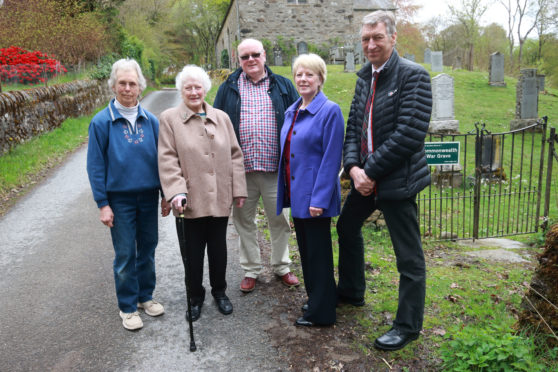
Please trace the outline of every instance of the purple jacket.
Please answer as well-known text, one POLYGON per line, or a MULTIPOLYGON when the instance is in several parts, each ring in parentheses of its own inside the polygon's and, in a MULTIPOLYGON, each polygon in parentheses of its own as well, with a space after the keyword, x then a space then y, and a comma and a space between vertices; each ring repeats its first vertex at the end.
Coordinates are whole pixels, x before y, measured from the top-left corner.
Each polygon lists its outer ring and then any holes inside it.
POLYGON ((288 108, 285 114, 285 121, 282 127, 280 138, 281 154, 278 176, 277 214, 281 213, 282 209, 290 206, 292 216, 296 218, 310 218, 309 207, 323 208, 323 213, 321 217, 331 217, 339 215, 341 204, 339 174, 341 163, 344 134, 344 119, 339 106, 328 99, 321 91, 306 109, 299 111, 291 139, 291 152, 290 156, 291 182, 291 204, 286 200, 285 165, 283 160, 285 143, 296 109, 300 105, 301 98, 288 108))

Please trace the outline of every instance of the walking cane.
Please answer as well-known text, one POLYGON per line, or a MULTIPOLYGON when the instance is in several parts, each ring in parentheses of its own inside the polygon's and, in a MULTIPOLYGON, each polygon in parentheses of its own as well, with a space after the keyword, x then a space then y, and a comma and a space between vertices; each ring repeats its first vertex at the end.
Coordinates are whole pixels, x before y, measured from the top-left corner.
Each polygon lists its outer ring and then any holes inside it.
MULTIPOLYGON (((185 245, 186 257, 186 263, 184 266, 185 270, 186 284, 187 304, 189 329, 190 335, 190 351, 193 352, 197 349, 194 338, 193 326, 191 310, 190 285, 190 280, 188 271, 187 266, 188 268, 189 259, 188 255, 189 249, 185 245)), ((181 220, 183 244, 187 245, 186 244, 186 234, 184 212, 184 207, 186 203, 186 200, 182 200, 183 213, 179 215, 181 220)))

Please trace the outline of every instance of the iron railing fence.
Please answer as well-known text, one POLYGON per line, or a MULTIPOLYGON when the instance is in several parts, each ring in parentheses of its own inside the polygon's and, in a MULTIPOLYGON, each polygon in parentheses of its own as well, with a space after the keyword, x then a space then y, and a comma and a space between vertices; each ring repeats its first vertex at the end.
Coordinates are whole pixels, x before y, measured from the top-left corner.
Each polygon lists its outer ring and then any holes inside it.
MULTIPOLYGON (((439 240, 475 239, 516 235, 537 232, 548 216, 547 200, 541 217, 541 202, 544 178, 550 176, 549 171, 544 168, 546 157, 551 161, 551 156, 545 153, 547 120, 546 116, 535 124, 525 128, 503 133, 490 133, 483 124, 477 124, 471 133, 449 135, 431 134, 427 137, 426 142, 460 142, 459 165, 431 166, 432 184, 418 195, 419 223, 423 236, 439 240)), ((547 195, 550 186, 546 186, 547 195)))

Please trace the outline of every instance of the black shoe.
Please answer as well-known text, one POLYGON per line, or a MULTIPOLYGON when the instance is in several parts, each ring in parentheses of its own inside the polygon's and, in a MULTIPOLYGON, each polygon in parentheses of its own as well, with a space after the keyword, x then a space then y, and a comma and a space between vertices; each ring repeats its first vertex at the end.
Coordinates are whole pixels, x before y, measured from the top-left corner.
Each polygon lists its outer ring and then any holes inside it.
POLYGON ((345 295, 338 295, 337 304, 338 306, 342 304, 349 304, 356 307, 361 307, 365 305, 365 300, 363 299, 357 299, 349 297, 343 296, 345 295))
POLYGON ((302 305, 301 310, 303 313, 307 311, 308 309, 308 303, 304 303, 306 304, 302 305))
POLYGON ((305 317, 299 317, 295 322, 295 326, 299 326, 312 327, 314 326, 314 323, 305 319, 303 318, 305 317))
POLYGON ((392 328, 387 332, 383 335, 377 338, 374 343, 375 348, 382 350, 391 351, 398 350, 402 348, 410 342, 415 340, 419 337, 419 333, 409 333, 401 331, 395 328, 392 328))
POLYGON ((227 315, 231 314, 233 311, 233 306, 229 299, 226 295, 222 295, 222 296, 214 298, 218 309, 222 314, 227 315))
MULTIPOLYGON (((192 320, 193 322, 199 319, 201 315, 201 309, 203 305, 203 303, 201 304, 197 303, 199 304, 192 304, 191 307, 192 320)), ((189 321, 189 314, 187 310, 186 313, 186 321, 189 321)))

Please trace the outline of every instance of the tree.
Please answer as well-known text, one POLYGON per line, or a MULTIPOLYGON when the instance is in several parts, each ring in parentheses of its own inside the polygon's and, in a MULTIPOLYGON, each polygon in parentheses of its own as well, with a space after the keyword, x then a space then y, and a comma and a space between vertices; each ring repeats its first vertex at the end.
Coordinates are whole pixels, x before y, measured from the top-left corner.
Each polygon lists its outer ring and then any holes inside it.
POLYGON ((507 31, 508 47, 509 59, 512 65, 511 68, 513 70, 514 57, 513 59, 515 41, 514 32, 517 19, 517 8, 513 2, 513 0, 500 0, 500 4, 504 7, 508 15, 508 27, 507 31))
POLYGON ((468 50, 466 68, 472 71, 473 67, 474 47, 479 35, 479 20, 485 12, 488 6, 483 5, 481 0, 463 0, 460 8, 450 5, 449 6, 450 11, 455 20, 463 27, 465 42, 468 50))
POLYGON ((517 28, 517 33, 519 44, 518 63, 518 67, 521 68, 523 49, 524 44, 529 34, 535 29, 540 13, 541 9, 537 7, 538 4, 532 0, 516 0, 516 5, 518 21, 517 28), (527 29, 522 36, 521 30, 523 22, 527 22, 526 16, 534 13, 534 19, 531 24, 527 24, 527 29))
POLYGON ((229 0, 177 0, 174 5, 173 10, 173 31, 185 42, 181 47, 186 48, 192 52, 194 61, 199 64, 206 65, 213 64, 218 65, 215 55, 215 43, 225 14, 230 2, 229 0))
POLYGON ((0 9, 0 45, 8 46, 13 45, 32 50, 39 50, 55 56, 65 63, 76 64, 86 60, 94 60, 104 53, 107 36, 104 25, 99 21, 94 13, 82 12, 77 1, 60 2, 53 0, 30 0, 26 1, 10 0, 5 0, 3 5, 0 9))

